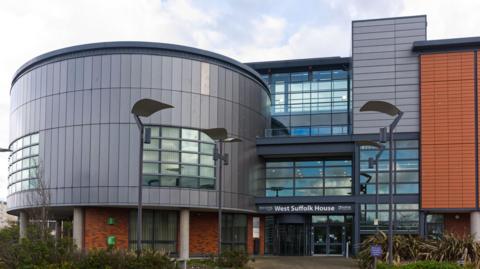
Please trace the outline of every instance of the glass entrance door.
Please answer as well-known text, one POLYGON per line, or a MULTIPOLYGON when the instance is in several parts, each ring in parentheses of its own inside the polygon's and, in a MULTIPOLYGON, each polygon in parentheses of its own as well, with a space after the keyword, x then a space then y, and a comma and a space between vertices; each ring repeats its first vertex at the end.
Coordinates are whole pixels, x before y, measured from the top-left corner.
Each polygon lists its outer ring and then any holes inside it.
POLYGON ((277 254, 285 256, 299 256, 304 255, 305 235, 305 228, 303 224, 278 224, 278 248, 277 254))
POLYGON ((313 255, 343 255, 344 251, 345 241, 345 225, 315 225, 312 227, 313 231, 313 235, 312 237, 313 241, 312 245, 313 255))

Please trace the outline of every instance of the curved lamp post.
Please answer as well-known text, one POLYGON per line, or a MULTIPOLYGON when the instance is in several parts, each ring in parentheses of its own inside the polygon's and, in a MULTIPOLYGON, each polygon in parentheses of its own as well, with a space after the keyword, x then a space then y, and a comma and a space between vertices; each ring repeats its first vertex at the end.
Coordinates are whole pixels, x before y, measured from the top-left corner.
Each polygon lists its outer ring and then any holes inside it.
POLYGON ((173 108, 173 106, 157 101, 150 99, 141 99, 134 104, 131 111, 134 117, 140 132, 139 160, 138 194, 137 222, 136 237, 137 235, 137 255, 140 255, 142 250, 142 204, 143 182, 143 155, 144 133, 144 126, 140 118, 141 117, 148 117, 157 112, 161 110, 166 109, 173 108))
POLYGON ((378 112, 386 114, 395 118, 389 127, 389 193, 389 213, 388 246, 388 256, 389 264, 393 264, 393 220, 392 216, 393 212, 393 164, 394 166, 393 160, 394 154, 393 150, 394 146, 394 137, 393 132, 398 123, 403 115, 403 112, 399 108, 392 104, 384 101, 369 101, 360 108, 360 112, 378 112))
POLYGON ((0 153, 7 152, 11 152, 12 150, 5 148, 0 148, 0 153))
POLYGON ((217 250, 220 257, 222 249, 221 243, 222 241, 222 191, 223 193, 222 184, 222 169, 223 165, 228 165, 229 160, 229 156, 227 153, 223 154, 223 143, 230 143, 241 142, 241 139, 232 137, 228 137, 228 131, 224 128, 214 128, 210 129, 206 129, 200 130, 215 141, 214 158, 215 163, 220 160, 218 167, 218 248, 217 250))
MULTIPOLYGON (((378 231, 378 215, 379 193, 379 159, 383 152, 385 148, 385 146, 384 145, 374 141, 360 141, 359 144, 361 146, 369 146, 374 147, 377 149, 377 153, 375 156, 375 158, 369 157, 368 162, 369 166, 367 166, 371 169, 375 164, 375 185, 376 191, 375 195, 376 215, 375 214, 376 221, 375 219, 377 233, 378 231)), ((371 180, 371 175, 370 178, 371 180)))

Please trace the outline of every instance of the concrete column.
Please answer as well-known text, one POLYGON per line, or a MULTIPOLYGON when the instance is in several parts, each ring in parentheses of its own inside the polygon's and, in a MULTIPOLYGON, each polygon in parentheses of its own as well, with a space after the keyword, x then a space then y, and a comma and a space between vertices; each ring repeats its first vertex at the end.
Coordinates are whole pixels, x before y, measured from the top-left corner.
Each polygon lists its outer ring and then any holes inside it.
POLYGON ((18 221, 19 219, 19 235, 20 239, 25 238, 26 238, 27 234, 28 219, 27 214, 26 212, 20 211, 18 221))
POLYGON ((84 215, 83 208, 79 207, 75 207, 73 211, 73 239, 78 249, 83 249, 83 241, 84 221, 84 215))
POLYGON ((189 231, 190 217, 190 213, 189 209, 182 209, 180 212, 179 243, 180 241, 179 256, 180 260, 185 260, 183 268, 186 268, 186 262, 189 258, 189 231))
POLYGON ((470 213, 470 228, 471 234, 473 237, 475 241, 480 241, 480 211, 475 211, 470 213))
POLYGON ((62 221, 60 220, 56 220, 55 231, 55 237, 57 240, 61 239, 62 235, 62 221))

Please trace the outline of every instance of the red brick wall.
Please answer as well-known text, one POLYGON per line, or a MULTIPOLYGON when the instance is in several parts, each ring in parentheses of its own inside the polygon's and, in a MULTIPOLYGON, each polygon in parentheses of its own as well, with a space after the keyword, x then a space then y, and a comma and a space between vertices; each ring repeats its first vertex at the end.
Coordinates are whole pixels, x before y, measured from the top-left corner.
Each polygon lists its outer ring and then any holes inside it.
POLYGON ((116 236, 116 248, 123 249, 128 249, 128 228, 129 212, 127 209, 107 208, 85 208, 84 215, 84 247, 86 250, 95 249, 103 249, 107 248, 107 237, 111 235, 116 236), (115 220, 115 225, 109 225, 107 222, 109 217, 113 217, 115 220))
POLYGON ((470 214, 466 213, 462 213, 462 214, 444 214, 444 228, 446 233, 452 233, 456 234, 460 236, 468 235, 470 232, 470 214), (457 220, 455 217, 457 215, 460 217, 457 220))
POLYGON ((208 254, 217 252, 218 233, 218 222, 217 213, 197 212, 191 212, 190 217, 190 244, 189 248, 191 256, 195 256, 208 254))
MULTIPOLYGON (((253 255, 254 248, 253 235, 253 217, 255 216, 248 216, 247 223, 247 248, 248 254, 253 255)), ((260 232, 259 236, 260 244, 260 251, 259 255, 264 255, 264 220, 263 216, 257 216, 260 217, 260 232)))

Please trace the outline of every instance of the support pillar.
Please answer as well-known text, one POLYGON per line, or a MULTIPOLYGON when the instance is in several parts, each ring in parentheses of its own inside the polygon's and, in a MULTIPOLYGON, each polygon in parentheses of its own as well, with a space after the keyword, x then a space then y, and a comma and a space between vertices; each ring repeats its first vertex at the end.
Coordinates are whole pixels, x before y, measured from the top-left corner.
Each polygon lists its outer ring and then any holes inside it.
POLYGON ((470 213, 470 231, 472 236, 475 241, 480 241, 480 211, 475 211, 470 213))
POLYGON ((19 239, 26 238, 27 234, 28 219, 27 214, 26 212, 20 211, 18 221, 19 219, 19 239))
POLYGON ((180 227, 179 232, 180 230, 179 237, 180 245, 179 252, 179 256, 180 260, 184 261, 183 263, 183 267, 181 268, 186 268, 187 262, 189 258, 189 235, 190 213, 189 209, 182 209, 180 212, 180 227))
POLYGON ((55 237, 57 240, 61 239, 62 235, 62 221, 60 220, 56 220, 55 227, 55 237))
POLYGON ((73 239, 78 249, 83 249, 83 242, 84 222, 84 213, 83 208, 79 207, 75 207, 73 211, 73 239))

